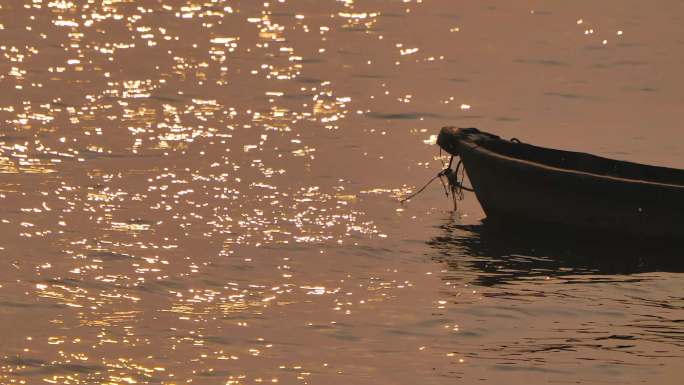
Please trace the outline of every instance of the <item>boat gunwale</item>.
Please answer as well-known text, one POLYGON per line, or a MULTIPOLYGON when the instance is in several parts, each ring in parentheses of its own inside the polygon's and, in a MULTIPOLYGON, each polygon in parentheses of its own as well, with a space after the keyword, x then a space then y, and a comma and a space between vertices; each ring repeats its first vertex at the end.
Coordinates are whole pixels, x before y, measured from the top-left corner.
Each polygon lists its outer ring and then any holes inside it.
MULTIPOLYGON (((459 140, 460 144, 469 147, 473 151, 481 152, 484 155, 502 160, 516 163, 525 166, 549 171, 577 176, 588 177, 592 179, 603 180, 632 184, 651 186, 664 187, 679 190, 684 190, 684 185, 663 183, 639 179, 631 179, 570 169, 561 168, 545 164, 502 154, 489 149, 477 143, 468 137, 459 140)), ((614 159, 604 158, 611 161, 624 162, 614 159)), ((547 150, 560 151, 548 148, 547 150)), ((648 166, 651 167, 660 167, 658 166, 648 166)), ((504 139, 497 139, 504 141, 504 139)))

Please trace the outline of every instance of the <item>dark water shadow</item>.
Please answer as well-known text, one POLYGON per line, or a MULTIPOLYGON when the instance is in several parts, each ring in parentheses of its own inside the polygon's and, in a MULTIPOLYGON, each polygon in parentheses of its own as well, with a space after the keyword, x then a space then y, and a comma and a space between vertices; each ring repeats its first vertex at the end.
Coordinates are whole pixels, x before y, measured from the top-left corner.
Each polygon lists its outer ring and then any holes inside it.
POLYGON ((355 78, 374 79, 384 79, 387 77, 383 75, 373 74, 352 74, 351 76, 355 78))
POLYGON ((547 96, 553 97, 557 97, 565 99, 597 100, 597 98, 585 95, 583 95, 567 92, 555 92, 551 91, 549 92, 545 92, 544 95, 547 96))
MULTIPOLYGON (((684 242, 674 242, 631 240, 625 237, 600 238, 571 232, 560 233, 537 228, 512 228, 485 221, 480 225, 461 225, 452 221, 441 226, 443 233, 427 242, 435 252, 433 259, 447 265, 449 271, 446 278, 467 279, 475 284, 486 286, 505 284, 524 279, 586 275, 606 276, 615 275, 628 275, 653 272, 684 272, 684 242)), ((597 282, 611 279, 596 277, 597 282)), ((621 277, 620 281, 625 281, 625 277, 621 277)))
POLYGON ((570 65, 567 63, 552 59, 516 59, 512 61, 515 63, 539 65, 547 67, 565 67, 570 65))
POLYGON ((422 118, 444 119, 447 118, 439 114, 429 113, 412 112, 406 113, 386 113, 373 112, 366 114, 369 118, 388 120, 416 120, 422 118))
POLYGON ((106 367, 99 365, 89 365, 74 363, 57 363, 44 361, 44 360, 17 355, 8 357, 7 356, 0 360, 3 364, 24 368, 24 373, 39 374, 71 374, 75 373, 82 374, 87 374, 101 372, 106 370, 106 367))

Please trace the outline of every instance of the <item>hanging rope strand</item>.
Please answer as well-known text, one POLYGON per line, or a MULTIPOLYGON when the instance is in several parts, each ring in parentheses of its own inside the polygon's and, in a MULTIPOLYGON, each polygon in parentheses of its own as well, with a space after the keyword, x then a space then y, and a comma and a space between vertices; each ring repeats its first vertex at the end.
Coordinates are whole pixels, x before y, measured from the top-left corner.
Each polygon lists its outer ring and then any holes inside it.
POLYGON ((457 200, 461 200, 464 199, 464 195, 463 190, 471 192, 475 192, 472 188, 465 186, 462 182, 465 177, 465 169, 462 165, 462 160, 459 158, 455 171, 452 167, 454 156, 451 156, 449 164, 435 176, 428 181, 423 187, 403 198, 400 202, 402 204, 408 201, 424 191, 435 179, 439 179, 444 189, 446 195, 448 198, 450 190, 453 199, 455 210, 457 206, 457 200), (445 177, 446 183, 444 180, 445 177))
POLYGON ((425 185, 418 190, 410 194, 399 202, 402 203, 402 204, 416 196, 425 190, 435 179, 440 178, 441 180, 441 173, 434 177, 429 180, 425 185))

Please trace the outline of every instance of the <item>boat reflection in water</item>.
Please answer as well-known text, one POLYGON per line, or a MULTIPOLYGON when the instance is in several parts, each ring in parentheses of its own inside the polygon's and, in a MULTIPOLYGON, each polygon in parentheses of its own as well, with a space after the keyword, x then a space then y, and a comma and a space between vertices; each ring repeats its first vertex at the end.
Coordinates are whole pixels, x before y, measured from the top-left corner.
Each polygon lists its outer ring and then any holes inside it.
POLYGON ((556 277, 582 275, 629 275, 654 272, 684 272, 684 242, 636 239, 610 237, 604 238, 591 234, 527 226, 516 228, 499 224, 485 219, 481 224, 463 225, 453 222, 442 225, 445 234, 433 238, 427 243, 439 252, 433 259, 447 264, 451 275, 456 272, 464 278, 468 275, 474 279, 472 283, 485 286, 490 286, 522 279, 540 277, 556 277))
POLYGON ((446 289, 441 292, 441 316, 450 318, 457 326, 455 339, 445 342, 445 349, 453 349, 453 354, 471 363, 467 370, 459 373, 469 378, 484 379, 499 383, 528 383, 530 378, 540 379, 539 383, 634 383, 636 378, 646 383, 676 384, 676 371, 683 359, 682 312, 684 308, 679 277, 684 269, 681 245, 663 245, 657 242, 629 242, 624 239, 599 239, 568 233, 556 233, 519 226, 515 233, 511 233, 511 225, 501 229, 490 223, 466 226, 451 222, 443 225, 443 234, 427 242, 433 249, 432 259, 447 266, 442 275, 446 289))

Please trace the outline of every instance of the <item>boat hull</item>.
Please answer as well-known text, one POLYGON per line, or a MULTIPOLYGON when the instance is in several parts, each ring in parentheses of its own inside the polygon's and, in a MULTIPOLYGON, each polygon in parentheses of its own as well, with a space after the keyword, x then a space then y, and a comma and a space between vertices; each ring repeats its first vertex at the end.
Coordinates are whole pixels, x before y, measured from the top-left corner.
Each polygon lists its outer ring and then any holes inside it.
POLYGON ((461 158, 478 200, 490 220, 513 225, 525 226, 531 224, 578 230, 600 236, 622 234, 636 237, 659 238, 684 238, 684 188, 660 183, 650 183, 559 169, 499 155, 475 143, 465 140, 457 144, 456 151, 461 158))

